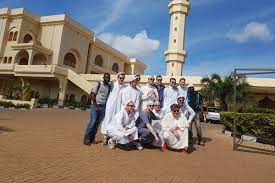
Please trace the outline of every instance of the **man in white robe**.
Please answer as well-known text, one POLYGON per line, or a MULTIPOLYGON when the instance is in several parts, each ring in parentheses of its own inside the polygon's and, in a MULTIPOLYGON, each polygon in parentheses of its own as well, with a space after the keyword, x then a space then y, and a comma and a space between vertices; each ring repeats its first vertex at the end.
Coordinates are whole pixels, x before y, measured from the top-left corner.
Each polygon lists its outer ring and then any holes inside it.
POLYGON ((144 86, 141 87, 142 97, 141 110, 146 110, 148 102, 151 101, 157 101, 159 100, 158 93, 157 89, 154 86, 154 76, 149 76, 148 79, 148 83, 144 86))
POLYGON ((179 81, 179 85, 178 88, 180 95, 184 96, 185 100, 187 96, 188 84, 186 84, 186 79, 185 78, 181 78, 179 81))
POLYGON ((120 111, 117 106, 118 99, 119 93, 122 89, 126 87, 125 83, 124 85, 125 74, 124 72, 120 72, 117 76, 117 80, 116 81, 111 83, 111 89, 106 105, 106 113, 103 121, 101 127, 101 132, 104 136, 104 145, 107 145, 107 141, 108 139, 106 135, 107 128, 108 126, 111 122, 113 117, 120 111))
POLYGON ((164 137, 166 144, 168 147, 173 149, 178 150, 183 154, 189 154, 187 153, 188 145, 188 132, 189 124, 186 118, 183 114, 180 113, 180 106, 177 104, 173 104, 171 107, 171 112, 166 114, 162 120, 163 137, 164 137))
POLYGON ((137 142, 138 138, 138 130, 136 126, 135 125, 135 114, 134 110, 135 106, 133 102, 131 101, 129 102, 128 102, 125 108, 115 115, 111 123, 108 125, 107 134, 110 138, 108 141, 108 147, 112 149, 115 148, 115 145, 118 144, 124 145, 129 143, 133 141, 137 149, 141 150, 142 148, 141 143, 137 142))
POLYGON ((165 88, 164 91, 163 98, 164 96, 163 110, 165 113, 169 113, 170 111, 170 106, 173 104, 177 103, 177 97, 179 96, 179 92, 177 87, 176 84, 176 79, 174 78, 170 78, 170 82, 169 87, 165 88))
POLYGON ((188 122, 190 126, 191 124, 191 123, 196 114, 192 108, 185 102, 185 97, 183 95, 179 95, 178 100, 177 98, 177 103, 180 107, 180 112, 187 118, 187 122, 188 122))
POLYGON ((135 114, 135 119, 137 119, 139 115, 140 107, 141 98, 141 94, 140 90, 136 87, 137 85, 136 77, 132 76, 130 78, 130 85, 120 91, 117 104, 119 109, 124 109, 127 105, 128 101, 133 101, 135 106, 135 110, 134 108, 135 114))

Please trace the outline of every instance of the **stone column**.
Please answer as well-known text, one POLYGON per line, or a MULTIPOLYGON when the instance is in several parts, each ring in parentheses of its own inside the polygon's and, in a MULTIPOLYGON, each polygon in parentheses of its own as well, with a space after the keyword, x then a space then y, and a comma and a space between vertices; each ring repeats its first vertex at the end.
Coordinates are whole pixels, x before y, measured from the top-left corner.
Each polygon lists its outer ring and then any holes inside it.
POLYGON ((67 78, 63 77, 64 78, 58 78, 59 86, 58 104, 59 106, 63 106, 64 104, 66 93, 67 88, 68 86, 68 82, 67 78))

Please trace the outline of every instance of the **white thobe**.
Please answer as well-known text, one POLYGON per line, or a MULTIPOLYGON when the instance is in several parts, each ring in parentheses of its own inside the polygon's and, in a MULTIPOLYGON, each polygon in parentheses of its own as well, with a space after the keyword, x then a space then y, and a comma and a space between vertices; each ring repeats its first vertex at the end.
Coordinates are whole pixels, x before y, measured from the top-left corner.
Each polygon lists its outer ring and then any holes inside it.
POLYGON ((164 116, 164 112, 163 114, 162 109, 158 110, 160 111, 153 110, 153 114, 154 112, 155 116, 159 118, 159 120, 152 120, 152 126, 154 130, 158 136, 160 140, 161 141, 156 142, 154 139, 153 145, 157 147, 163 147, 163 146, 165 142, 163 135, 162 127, 161 122, 161 121, 164 116))
POLYGON ((109 124, 106 132, 109 137, 113 140, 119 144, 126 144, 130 142, 128 136, 131 135, 135 138, 132 140, 137 140, 138 138, 138 130, 136 126, 135 125, 135 114, 134 112, 129 114, 124 109, 115 115, 111 123, 109 124))
POLYGON ((134 103, 135 107, 135 118, 137 119, 139 115, 140 107, 141 97, 141 93, 139 89, 131 87, 132 86, 127 86, 127 87, 123 89, 120 91, 117 105, 119 106, 119 109, 124 109, 131 100, 134 103))
POLYGON ((163 97, 164 99, 163 106, 163 110, 166 114, 167 113, 171 111, 170 109, 170 106, 173 104, 177 104, 177 99, 179 95, 179 92, 177 88, 175 88, 175 89, 170 86, 169 87, 164 89, 163 97))
POLYGON ((158 93, 157 89, 153 86, 149 84, 145 85, 147 86, 142 86, 140 90, 141 90, 142 94, 142 99, 141 108, 142 110, 146 110, 148 102, 151 101, 157 101, 159 100, 158 93), (153 95, 150 95, 150 93, 153 93, 153 95))
POLYGON ((185 104, 181 107, 180 111, 187 119, 187 121, 190 125, 192 121, 196 114, 194 111, 188 104, 184 103, 185 104))
POLYGON ((101 132, 102 134, 106 134, 106 132, 108 124, 110 124, 115 114, 117 114, 120 110, 117 105, 119 93, 122 89, 126 87, 127 86, 123 84, 119 84, 117 80, 116 82, 112 83, 111 91, 108 98, 106 105, 106 111, 104 119, 101 126, 101 132))
POLYGON ((180 115, 178 118, 175 118, 172 113, 172 112, 168 113, 167 113, 162 120, 161 125, 162 123, 163 136, 168 147, 172 148, 173 149, 178 149, 176 150, 184 149, 188 147, 188 132, 189 124, 185 116, 181 114, 180 115), (171 128, 175 128, 173 127, 177 127, 179 128, 177 131, 180 137, 179 140, 170 130, 171 128))
POLYGON ((185 100, 187 97, 188 85, 184 85, 186 86, 181 87, 183 86, 178 86, 178 88, 180 95, 184 96, 185 100))

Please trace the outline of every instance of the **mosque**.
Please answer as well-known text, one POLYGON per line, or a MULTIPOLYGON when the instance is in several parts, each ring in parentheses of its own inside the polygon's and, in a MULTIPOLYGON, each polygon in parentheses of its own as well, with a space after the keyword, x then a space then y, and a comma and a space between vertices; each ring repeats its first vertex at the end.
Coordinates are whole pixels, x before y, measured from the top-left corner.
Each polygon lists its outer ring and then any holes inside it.
MULTIPOLYGON (((147 66, 139 60, 135 58, 129 58, 124 54, 113 48, 99 39, 92 31, 64 14, 39 17, 23 8, 14 9, 2 8, 0 11, 0 95, 5 95, 12 87, 29 84, 34 90, 38 91, 41 98, 46 97, 58 100, 60 106, 67 100, 84 101, 90 92, 92 85, 102 79, 102 73, 106 72, 111 73, 113 78, 119 72, 126 72, 126 82, 129 75, 137 74, 141 74, 141 84, 145 83, 147 77, 143 75, 147 66)), ((183 74, 183 67, 187 53, 184 49, 186 19, 190 8, 190 4, 189 0, 170 0, 168 7, 170 16, 170 30, 168 48, 164 53, 167 66, 167 72, 163 79, 166 85, 169 81, 169 77, 172 76, 179 80, 183 74)), ((269 78, 247 78, 258 101, 269 98, 268 99, 275 102, 275 79, 269 78)), ((187 82, 193 84, 198 88, 204 87, 200 84, 201 76, 185 77, 187 82)))

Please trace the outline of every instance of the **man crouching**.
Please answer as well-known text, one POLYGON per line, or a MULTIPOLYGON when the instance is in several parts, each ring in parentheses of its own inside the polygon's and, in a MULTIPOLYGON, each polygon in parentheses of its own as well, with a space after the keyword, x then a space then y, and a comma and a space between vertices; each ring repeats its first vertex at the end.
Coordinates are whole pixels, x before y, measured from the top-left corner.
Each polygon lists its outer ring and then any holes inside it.
POLYGON ((138 130, 136 126, 135 125, 135 111, 134 113, 135 106, 132 100, 131 102, 128 102, 125 108, 115 115, 113 120, 108 127, 107 134, 110 138, 108 141, 108 147, 112 149, 115 148, 116 144, 126 145, 127 144, 134 144, 139 151, 143 148, 139 142, 137 142, 138 138, 138 130))

